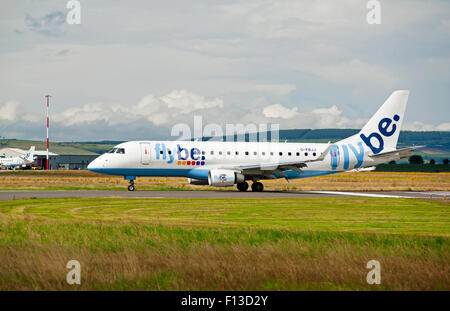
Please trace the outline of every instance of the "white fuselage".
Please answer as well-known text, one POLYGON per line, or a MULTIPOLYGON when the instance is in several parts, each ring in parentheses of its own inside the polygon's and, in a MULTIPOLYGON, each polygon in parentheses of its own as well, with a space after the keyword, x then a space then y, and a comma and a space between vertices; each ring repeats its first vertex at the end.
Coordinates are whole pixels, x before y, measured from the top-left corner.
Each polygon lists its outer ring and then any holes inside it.
MULTIPOLYGON (((175 141, 133 141, 116 145, 114 153, 105 153, 93 161, 88 168, 93 171, 106 174, 128 176, 153 176, 184 177, 207 180, 210 169, 225 169, 236 170, 237 167, 249 165, 292 162, 307 162, 318 158, 329 145, 313 143, 274 143, 224 142, 175 141), (117 153, 118 149, 123 149, 123 153, 117 153)), ((357 144, 346 148, 347 154, 342 154, 342 147, 337 142, 325 157, 323 161, 309 163, 303 168, 301 173, 293 170, 288 170, 284 172, 289 179, 316 176, 330 174, 361 167, 371 166, 379 164, 367 156, 369 150, 357 144)), ((256 169, 252 171, 248 169, 244 175, 265 177, 265 170, 256 169)), ((272 178, 287 178, 282 174, 268 174, 272 178)))

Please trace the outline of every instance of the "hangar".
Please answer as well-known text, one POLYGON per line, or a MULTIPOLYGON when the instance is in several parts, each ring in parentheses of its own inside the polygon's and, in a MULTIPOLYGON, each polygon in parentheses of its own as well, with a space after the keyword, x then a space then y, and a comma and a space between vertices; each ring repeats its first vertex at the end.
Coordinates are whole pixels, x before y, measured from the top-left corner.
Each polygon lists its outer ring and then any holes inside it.
MULTIPOLYGON (((89 163, 99 156, 98 154, 92 152, 82 151, 61 150, 62 152, 58 154, 57 153, 49 152, 49 169, 55 170, 56 169, 65 169, 69 170, 76 169, 86 169, 89 163)), ((20 148, 0 148, 0 157, 11 157, 24 156, 28 151, 20 148)), ((40 169, 45 169, 46 165, 46 160, 47 150, 36 150, 34 155, 36 159, 33 165, 33 167, 40 169)))

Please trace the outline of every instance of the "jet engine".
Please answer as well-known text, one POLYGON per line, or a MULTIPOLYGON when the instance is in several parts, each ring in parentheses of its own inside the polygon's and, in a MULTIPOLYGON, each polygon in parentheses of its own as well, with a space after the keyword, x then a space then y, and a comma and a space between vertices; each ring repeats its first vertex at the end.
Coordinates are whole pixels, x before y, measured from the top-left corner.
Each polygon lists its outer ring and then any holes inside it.
POLYGON ((208 185, 208 180, 202 180, 190 178, 188 178, 188 183, 194 185, 208 185))
POLYGON ((245 180, 245 176, 239 173, 233 172, 235 171, 220 169, 214 169, 209 171, 208 178, 208 184, 212 186, 220 187, 224 187, 231 186, 237 183, 243 182, 245 180))

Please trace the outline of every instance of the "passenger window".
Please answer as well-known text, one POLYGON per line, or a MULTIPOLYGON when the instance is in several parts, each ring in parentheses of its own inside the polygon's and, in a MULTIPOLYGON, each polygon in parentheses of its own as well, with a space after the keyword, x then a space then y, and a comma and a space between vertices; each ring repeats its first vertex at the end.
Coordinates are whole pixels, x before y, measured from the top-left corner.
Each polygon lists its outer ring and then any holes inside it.
POLYGON ((291 156, 292 155, 291 152, 288 152, 288 156, 291 156))
POLYGON ((227 151, 227 155, 231 155, 231 152, 229 151, 227 151))
POLYGON ((316 156, 316 153, 314 151, 313 156, 316 156))
POLYGON ((284 154, 281 152, 279 152, 279 155, 282 156, 284 154))
POLYGON ((210 154, 213 155, 214 153, 214 151, 211 151, 210 154))
POLYGON ((234 153, 237 155, 240 153, 237 151, 234 153))
POLYGON ((245 155, 249 155, 249 152, 247 151, 246 150, 245 155))
POLYGON ((309 153, 305 152, 305 156, 308 156, 308 154, 309 153))
POLYGON ((219 151, 219 155, 222 155, 222 151, 219 151))
POLYGON ((254 152, 255 157, 257 154, 257 152, 254 152))
POLYGON ((300 153, 298 152, 297 151, 296 156, 300 156, 300 153))

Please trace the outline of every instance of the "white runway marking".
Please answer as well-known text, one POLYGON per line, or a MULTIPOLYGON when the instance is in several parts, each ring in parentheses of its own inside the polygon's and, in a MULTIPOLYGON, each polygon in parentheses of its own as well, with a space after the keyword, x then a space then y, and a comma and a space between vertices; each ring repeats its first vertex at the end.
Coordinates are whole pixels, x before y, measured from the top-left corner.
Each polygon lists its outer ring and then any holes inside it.
POLYGON ((329 191, 306 191, 312 193, 325 194, 332 195, 351 196, 370 197, 389 198, 413 198, 415 197, 405 196, 392 195, 378 194, 369 193, 353 192, 349 192, 329 191))
POLYGON ((428 192, 423 192, 423 194, 430 195, 434 195, 441 196, 450 197, 450 191, 440 191, 438 192, 434 191, 430 191, 428 192))

